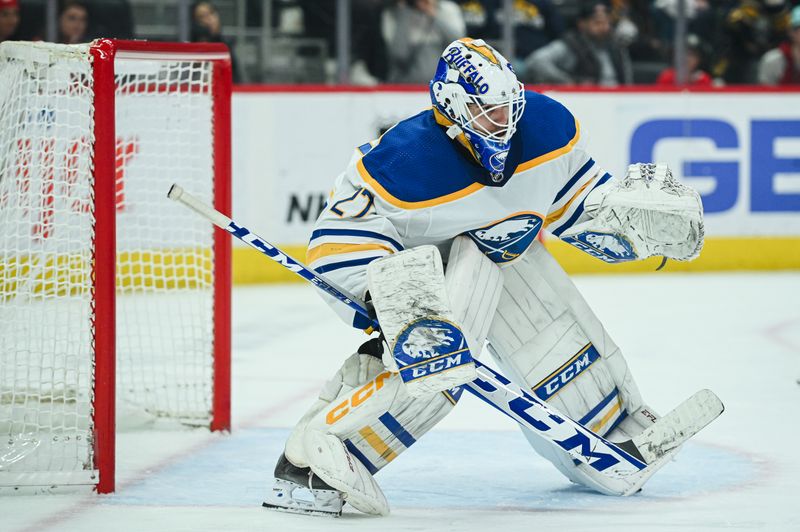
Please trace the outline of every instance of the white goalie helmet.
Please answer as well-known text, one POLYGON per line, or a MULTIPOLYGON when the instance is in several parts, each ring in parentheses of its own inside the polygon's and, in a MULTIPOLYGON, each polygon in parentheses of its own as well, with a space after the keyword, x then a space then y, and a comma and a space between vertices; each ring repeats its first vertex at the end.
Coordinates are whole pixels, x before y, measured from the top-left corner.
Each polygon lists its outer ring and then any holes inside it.
POLYGON ((525 104, 524 86, 518 80, 509 62, 496 50, 482 40, 465 38, 453 42, 447 47, 440 58, 435 75, 430 84, 431 99, 435 108, 454 124, 447 130, 451 139, 463 133, 472 148, 473 153, 482 166, 488 170, 496 181, 501 181, 511 139, 522 116, 525 104))

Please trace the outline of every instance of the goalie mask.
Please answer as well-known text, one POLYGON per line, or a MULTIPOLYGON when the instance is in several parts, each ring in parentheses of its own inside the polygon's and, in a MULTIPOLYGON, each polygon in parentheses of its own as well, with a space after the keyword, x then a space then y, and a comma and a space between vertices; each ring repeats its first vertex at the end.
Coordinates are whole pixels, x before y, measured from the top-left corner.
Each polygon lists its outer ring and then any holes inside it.
POLYGON ((523 113, 525 103, 524 86, 518 80, 509 62, 498 52, 482 40, 465 38, 455 41, 448 46, 440 58, 435 75, 430 84, 430 93, 434 107, 451 123, 446 134, 454 139, 463 134, 467 147, 479 163, 491 173, 494 181, 501 182, 511 138, 523 113))

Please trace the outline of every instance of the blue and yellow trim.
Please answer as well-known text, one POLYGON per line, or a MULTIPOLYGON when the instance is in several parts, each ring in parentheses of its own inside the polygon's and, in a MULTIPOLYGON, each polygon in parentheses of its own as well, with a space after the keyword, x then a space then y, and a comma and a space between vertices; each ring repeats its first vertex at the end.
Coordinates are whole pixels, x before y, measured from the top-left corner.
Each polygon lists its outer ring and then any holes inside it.
POLYGON ((375 475, 379 470, 352 442, 350 439, 345 439, 343 442, 348 450, 355 458, 361 462, 370 473, 370 474, 375 475))
POLYGON ((596 433, 600 433, 605 425, 615 416, 619 414, 621 409, 622 405, 618 398, 613 407, 600 419, 589 427, 591 431, 596 433))
MULTIPOLYGON (((387 190, 369 173, 364 164, 362 158, 357 161, 356 166, 360 176, 371 187, 373 191, 390 204, 396 207, 408 210, 425 208, 443 204, 458 200, 482 189, 484 185, 476 182, 464 188, 442 196, 422 201, 404 201, 394 196, 387 190)), ((515 175, 545 163, 570 152, 578 141, 580 137, 580 125, 575 119, 575 134, 569 142, 560 148, 541 155, 518 165, 514 172, 515 175)), ((444 127, 448 127, 454 123, 437 110, 433 109, 434 119, 444 127)), ((456 137, 460 144, 466 147, 477 160, 474 149, 462 133, 456 137)))
POLYGON ((359 434, 370 447, 383 459, 387 462, 390 462, 397 457, 397 453, 390 447, 386 443, 370 426, 364 426, 359 430, 359 434))
POLYGON ((552 393, 548 393, 542 389, 543 386, 554 379, 566 369, 574 363, 585 353, 594 346, 591 342, 584 346, 581 350, 559 367, 531 388, 532 392, 538 397, 543 400, 549 400, 554 397, 573 380, 577 378, 580 374, 591 366, 600 356, 598 352, 593 349, 589 356, 590 362, 577 373, 572 376, 569 382, 560 385, 556 391, 552 393))
POLYGON ((622 407, 618 389, 614 388, 615 389, 578 421, 582 425, 586 426, 591 421, 602 411, 607 408, 609 404, 613 404, 609 410, 599 419, 587 428, 596 433, 605 435, 611 432, 628 413, 622 407), (619 415, 614 422, 609 425, 609 421, 614 418, 618 413, 619 415), (604 426, 607 429, 603 430, 604 426))
POLYGON ((366 265, 380 257, 374 256, 345 261, 330 263, 314 268, 316 272, 322 274, 344 268, 366 265))
POLYGON ((399 242, 392 238, 374 231, 350 229, 331 229, 324 228, 313 231, 310 240, 311 244, 315 240, 322 237, 336 236, 349 237, 357 237, 366 238, 383 241, 388 243, 394 247, 397 252, 405 248, 399 243, 399 242))
POLYGON ((370 251, 385 251, 391 254, 395 252, 391 247, 379 244, 362 244, 340 243, 330 243, 319 245, 308 249, 306 256, 306 260, 310 264, 328 256, 370 251))
POLYGON ((408 210, 418 209, 436 206, 463 198, 483 188, 483 184, 475 183, 463 189, 435 198, 428 200, 412 202, 398 199, 390 193, 375 179, 371 176, 365 167, 362 160, 357 161, 357 169, 362 178, 380 197, 390 204, 396 207, 408 210))
MULTIPOLYGON (((584 198, 572 214, 569 219, 553 232, 554 236, 559 236, 567 229, 573 226, 583 213, 585 208, 584 202, 586 198, 584 198)), ((593 189, 602 185, 612 178, 609 173, 605 173, 592 187, 593 189)), ((575 198, 574 198, 570 200, 571 204, 575 198)), ((587 193, 586 197, 588 197, 587 193)))
POLYGON ((551 224, 559 220, 581 194, 594 183, 598 176, 596 175, 581 186, 578 190, 562 207, 551 213, 545 218, 544 227, 546 228, 551 224))
POLYGON ((587 162, 577 171, 562 189, 558 192, 553 200, 552 204, 558 203, 561 198, 578 182, 595 163, 595 161, 590 157, 587 162))
POLYGON ((520 163, 515 170, 515 175, 550 161, 565 154, 570 152, 574 147, 580 138, 580 125, 577 119, 575 119, 575 134, 567 144, 557 149, 536 157, 526 162, 520 163))
POLYGON ((379 417, 379 421, 407 448, 416 443, 416 439, 399 423, 397 419, 388 412, 386 412, 379 417))

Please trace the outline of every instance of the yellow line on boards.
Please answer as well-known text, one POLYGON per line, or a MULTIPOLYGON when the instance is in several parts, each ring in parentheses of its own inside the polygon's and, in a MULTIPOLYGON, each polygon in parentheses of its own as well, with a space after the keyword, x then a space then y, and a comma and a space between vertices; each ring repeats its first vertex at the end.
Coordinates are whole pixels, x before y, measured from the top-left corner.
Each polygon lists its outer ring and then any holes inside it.
MULTIPOLYGON (((673 272, 751 271, 774 270, 800 270, 800 237, 712 237, 706 239, 704 248, 699 258, 691 262, 669 261, 660 274, 673 272)), ((548 239, 545 245, 569 274, 606 274, 654 272, 660 263, 660 258, 652 258, 642 261, 618 264, 606 264, 561 241, 548 239)), ((300 277, 251 249, 233 247, 233 280, 235 284, 271 283, 301 281, 300 277)), ((282 250, 294 258, 305 262, 305 245, 278 245, 282 250)))

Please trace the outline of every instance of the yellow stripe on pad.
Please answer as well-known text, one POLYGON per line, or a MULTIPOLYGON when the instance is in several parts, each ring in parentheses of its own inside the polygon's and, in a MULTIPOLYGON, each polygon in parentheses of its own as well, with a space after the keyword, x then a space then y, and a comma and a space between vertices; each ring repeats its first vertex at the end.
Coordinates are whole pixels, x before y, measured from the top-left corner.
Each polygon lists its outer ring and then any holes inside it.
POLYGON ((364 439, 380 456, 382 458, 388 462, 391 462, 397 455, 368 425, 359 430, 359 433, 364 439))
POLYGON ((617 398, 616 404, 597 422, 591 427, 592 432, 599 433, 600 429, 618 412, 620 411, 621 405, 619 398, 617 398))

